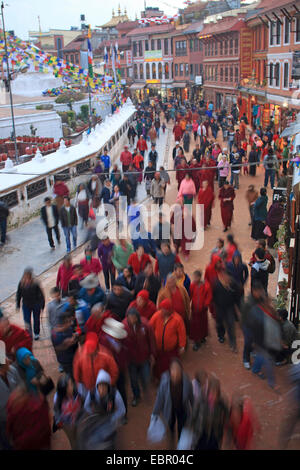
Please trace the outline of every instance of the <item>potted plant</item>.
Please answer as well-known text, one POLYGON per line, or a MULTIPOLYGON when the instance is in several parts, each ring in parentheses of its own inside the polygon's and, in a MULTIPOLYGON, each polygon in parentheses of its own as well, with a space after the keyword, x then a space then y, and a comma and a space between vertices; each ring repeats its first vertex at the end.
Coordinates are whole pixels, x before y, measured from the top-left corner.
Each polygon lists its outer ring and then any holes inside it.
POLYGON ((278 282, 278 286, 279 292, 283 292, 287 291, 288 287, 288 283, 286 279, 281 280, 283 281, 278 282))

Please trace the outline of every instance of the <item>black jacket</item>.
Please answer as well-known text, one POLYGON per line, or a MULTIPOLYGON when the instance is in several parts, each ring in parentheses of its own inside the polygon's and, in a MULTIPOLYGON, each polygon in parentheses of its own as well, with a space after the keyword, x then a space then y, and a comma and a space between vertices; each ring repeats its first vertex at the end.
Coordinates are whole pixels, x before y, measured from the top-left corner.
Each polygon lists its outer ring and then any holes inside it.
MULTIPOLYGON (((172 157, 173 155, 173 161, 175 159, 176 155, 176 150, 177 152, 176 145, 173 150, 172 157)), ((183 153, 183 148, 180 146, 179 145, 179 149, 182 150, 183 153)))
POLYGON ((0 201, 0 220, 2 220, 6 219, 9 215, 9 211, 8 207, 4 202, 0 201))
MULTIPOLYGON (((69 227, 68 220, 67 211, 65 207, 63 206, 60 211, 60 218, 62 227, 69 227)), ((77 226, 78 224, 78 220, 77 213, 75 207, 71 205, 70 208, 70 216, 71 222, 70 226, 77 226)))
POLYGON ((125 318, 127 309, 129 305, 133 299, 133 297, 129 291, 125 288, 123 288, 123 294, 120 296, 115 295, 113 292, 108 296, 107 307, 108 311, 109 310, 120 317, 120 320, 123 320, 125 318))
POLYGON ((38 304, 43 310, 45 305, 45 298, 43 293, 38 283, 34 282, 28 286, 23 286, 20 281, 16 296, 16 302, 17 308, 20 308, 21 298, 23 301, 23 305, 29 308, 33 307, 38 304))
MULTIPOLYGON (((43 206, 41 210, 41 218, 46 227, 48 227, 48 219, 47 215, 46 206, 43 206)), ((57 207, 56 205, 51 205, 53 216, 55 220, 55 225, 58 225, 59 220, 59 216, 58 212, 57 207)))

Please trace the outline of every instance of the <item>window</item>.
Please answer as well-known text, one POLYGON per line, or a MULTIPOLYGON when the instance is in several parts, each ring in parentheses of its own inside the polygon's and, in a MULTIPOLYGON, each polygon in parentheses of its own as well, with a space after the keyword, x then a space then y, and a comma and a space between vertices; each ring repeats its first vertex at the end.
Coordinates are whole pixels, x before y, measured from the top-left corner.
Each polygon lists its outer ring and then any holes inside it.
POLYGON ((143 54, 142 41, 139 41, 139 56, 142 56, 143 54))
MULTIPOLYGON (((86 161, 81 163, 76 166, 76 170, 78 175, 81 174, 85 173, 85 172, 89 171, 89 170, 91 166, 91 161, 89 160, 86 161)), ((111 143, 111 141, 109 141, 108 150, 110 150, 112 146, 111 143)))
POLYGON ((194 48, 194 40, 192 39, 191 38, 189 42, 190 44, 190 51, 193 52, 194 48))
POLYGON ((161 50, 161 39, 158 39, 157 42, 157 50, 161 50))
POLYGON ((138 69, 137 64, 134 64, 134 79, 138 79, 138 69))
POLYGON ((205 44, 205 56, 207 56, 207 44, 205 44))
POLYGON ((173 55, 173 39, 171 39, 171 55, 173 55))
POLYGON ((168 44, 168 39, 164 39, 164 54, 167 55, 168 55, 168 46, 169 42, 168 44))
POLYGON ((155 50, 155 42, 152 38, 151 43, 151 49, 152 51, 155 50))
POLYGON ((74 56, 72 53, 70 57, 71 57, 71 60, 70 60, 73 65, 75 61, 74 60, 74 56))
POLYGON ((269 74, 269 85, 270 87, 273 86, 273 78, 274 68, 273 63, 270 63, 269 66, 270 71, 269 74))
POLYGON ((276 44, 279 45, 280 45, 281 41, 281 24, 279 20, 277 20, 276 25, 276 44))
POLYGON ((238 67, 235 67, 235 82, 237 83, 239 80, 239 71, 238 67))
POLYGON ((178 64, 175 64, 175 76, 178 76, 178 64))
POLYGON ((175 46, 176 52, 176 56, 186 56, 187 54, 187 41, 176 41, 175 46))
POLYGON ((146 63, 146 79, 149 80, 150 78, 150 64, 148 63, 146 63))
POLYGON ((158 66, 158 77, 161 81, 162 77, 162 63, 159 63, 158 66))
POLYGON ((224 55, 228 55, 228 42, 229 41, 225 40, 224 55))
POLYGON ((230 82, 233 82, 233 67, 230 67, 230 82))
POLYGON ((211 46, 211 45, 210 41, 208 44, 208 48, 207 55, 210 56, 211 54, 210 50, 211 46))
POLYGON ((218 79, 218 66, 215 66, 215 80, 217 83, 218 79))
POLYGON ((2 202, 6 204, 10 208, 14 207, 18 205, 18 196, 17 191, 15 191, 13 192, 1 197, 0 200, 2 202))
POLYGON ((133 44, 133 56, 136 57, 137 55, 137 44, 135 41, 133 44))
POLYGON ((149 49, 149 41, 147 40, 145 40, 145 51, 148 51, 149 49))
POLYGON ((199 41, 200 40, 196 39, 194 41, 194 51, 198 51, 199 41))
POLYGON ((280 86, 280 63, 276 63, 275 68, 275 86, 278 87, 280 86))
POLYGON ((199 64, 195 64, 195 74, 197 77, 198 74, 199 64))
POLYGON ((169 79, 169 65, 167 62, 165 65, 165 79, 169 79))
POLYGON ((139 67, 139 73, 140 77, 138 77, 142 80, 144 79, 143 68, 143 64, 140 64, 139 67))
POLYGON ((289 63, 285 62, 284 65, 284 72, 283 87, 285 88, 289 88, 289 63))
POLYGON ((185 75, 188 76, 189 74, 189 64, 185 64, 185 75))
POLYGON ((199 69, 199 74, 202 75, 203 75, 203 65, 201 62, 199 69))
POLYGON ((58 37, 57 36, 56 41, 57 57, 60 59, 64 58, 63 57, 62 47, 63 48, 62 42, 62 38, 58 37))
POLYGON ((79 63, 79 57, 77 53, 75 59, 77 66, 79 63))
POLYGON ((203 49, 203 44, 201 40, 199 40, 199 51, 202 51, 203 49))
POLYGON ((223 53, 223 41, 221 41, 220 44, 220 54, 222 57, 223 53))
POLYGON ((239 39, 237 37, 235 40, 235 46, 234 44, 235 50, 235 55, 238 55, 239 39))
POLYGON ((215 45, 215 55, 218 55, 218 43, 216 40, 215 45))
POLYGON ((295 40, 296 42, 300 42, 300 17, 297 17, 295 21, 295 32, 296 30, 295 34, 296 36, 295 40))
POLYGON ((181 63, 180 66, 180 76, 183 76, 184 72, 184 64, 181 63))
POLYGON ((193 75, 194 69, 194 68, 193 64, 190 64, 190 75, 193 75))
POLYGON ((281 26, 280 21, 276 20, 278 21, 271 22, 270 28, 270 45, 280 45, 281 41, 281 26))
POLYGON ((230 39, 230 49, 229 53, 232 57, 233 53, 233 39, 230 39))
POLYGON ((156 79, 157 78, 156 75, 156 63, 152 63, 152 79, 156 79))
POLYGON ((223 82, 223 67, 221 67, 220 70, 220 81, 223 82))
POLYGON ((228 67, 225 67, 225 82, 228 82, 228 67))

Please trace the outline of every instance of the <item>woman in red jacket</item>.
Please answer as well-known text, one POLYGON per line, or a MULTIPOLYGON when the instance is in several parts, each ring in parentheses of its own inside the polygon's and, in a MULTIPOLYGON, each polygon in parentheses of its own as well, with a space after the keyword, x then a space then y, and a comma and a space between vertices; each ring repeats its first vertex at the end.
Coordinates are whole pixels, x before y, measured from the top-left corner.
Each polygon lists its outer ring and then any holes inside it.
POLYGON ((144 139, 142 135, 141 135, 137 143, 137 148, 140 152, 143 157, 144 157, 145 151, 149 149, 148 148, 146 140, 144 139))
POLYGON ((85 277, 89 275, 89 274, 93 274, 97 275, 102 271, 102 267, 100 262, 97 258, 93 258, 92 256, 92 252, 90 248, 86 248, 85 251, 85 258, 80 261, 80 265, 82 266, 83 270, 83 276, 85 277))
POLYGON ((146 265, 150 262, 151 264, 151 260, 148 254, 145 253, 143 245, 139 245, 136 251, 136 252, 131 254, 128 260, 128 265, 130 265, 133 269, 135 275, 137 275, 142 271, 144 270, 146 265))
POLYGON ((63 262, 60 266, 57 274, 56 287, 58 287, 61 291, 63 297, 67 296, 68 294, 68 286, 71 279, 73 275, 73 270, 72 259, 70 255, 66 255, 64 258, 63 262))

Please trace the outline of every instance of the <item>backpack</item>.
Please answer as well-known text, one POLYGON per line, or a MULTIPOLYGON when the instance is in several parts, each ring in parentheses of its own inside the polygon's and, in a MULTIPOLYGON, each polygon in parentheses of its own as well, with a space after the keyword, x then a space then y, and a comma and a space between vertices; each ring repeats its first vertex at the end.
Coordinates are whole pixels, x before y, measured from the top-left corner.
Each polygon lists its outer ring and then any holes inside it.
POLYGON ((270 258, 268 258, 270 262, 269 268, 268 269, 268 273, 273 274, 275 272, 276 266, 275 260, 273 256, 270 254, 269 253, 270 258))
POLYGON ((269 155, 268 154, 266 161, 266 168, 270 170, 273 170, 274 168, 274 164, 273 157, 269 155))

